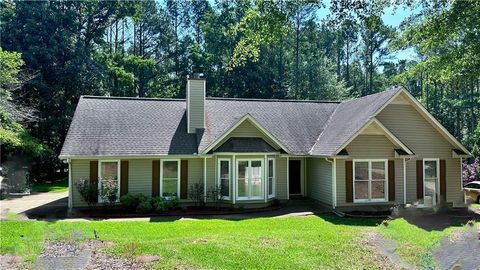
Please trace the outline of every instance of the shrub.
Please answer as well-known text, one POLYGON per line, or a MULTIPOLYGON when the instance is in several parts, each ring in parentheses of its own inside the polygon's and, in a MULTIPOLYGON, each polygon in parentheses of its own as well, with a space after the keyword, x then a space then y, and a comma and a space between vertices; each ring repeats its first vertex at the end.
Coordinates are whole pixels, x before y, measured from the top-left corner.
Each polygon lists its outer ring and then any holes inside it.
POLYGON ((175 198, 172 198, 168 200, 167 201, 168 208, 169 210, 172 209, 177 208, 179 206, 179 202, 178 198, 174 197, 175 198))
POLYGON ((156 198, 152 198, 152 205, 155 212, 159 213, 163 213, 167 211, 168 211, 168 201, 161 197, 154 197, 156 198))
POLYGON ((463 184, 465 185, 473 181, 480 180, 480 162, 479 158, 475 158, 471 164, 469 164, 468 159, 463 162, 462 167, 463 171, 462 172, 463 184))
POLYGON ((118 181, 110 178, 105 180, 104 179, 100 179, 102 188, 101 187, 101 192, 100 197, 111 205, 115 203, 117 201, 118 195, 118 181))
POLYGON ((141 201, 138 205, 136 209, 136 212, 142 214, 148 213, 152 211, 153 207, 152 208, 152 204, 150 200, 146 199, 146 200, 141 201))
POLYGON ((98 199, 98 188, 96 184, 94 184, 89 180, 84 179, 80 179, 75 184, 79 193, 84 201, 90 206, 94 205, 97 203, 98 199))
POLYGON ((128 193, 122 196, 121 195, 120 201, 123 207, 130 210, 136 210, 137 207, 141 201, 145 201, 147 198, 146 196, 140 193, 138 194, 137 194, 128 193))
POLYGON ((189 186, 188 197, 194 202, 195 206, 203 206, 204 204, 204 188, 203 184, 199 183, 195 183, 189 186))
POLYGON ((178 207, 179 202, 177 198, 167 199, 160 197, 154 197, 156 198, 152 198, 152 204, 154 211, 158 213, 162 213, 167 212, 167 211, 178 207))
POLYGON ((219 208, 224 200, 224 196, 222 194, 222 190, 226 189, 220 185, 216 186, 210 187, 207 193, 207 198, 213 202, 215 207, 218 208, 219 208))

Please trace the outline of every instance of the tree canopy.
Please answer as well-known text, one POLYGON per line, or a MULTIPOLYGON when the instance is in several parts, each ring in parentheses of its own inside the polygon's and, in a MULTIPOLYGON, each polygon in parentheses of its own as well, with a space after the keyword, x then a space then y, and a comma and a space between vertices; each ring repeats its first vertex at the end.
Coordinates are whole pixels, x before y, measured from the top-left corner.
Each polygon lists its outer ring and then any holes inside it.
POLYGON ((57 158, 80 95, 96 95, 185 98, 186 74, 203 71, 207 80, 207 95, 223 97, 314 99, 342 100, 382 91, 393 85, 402 84, 455 136, 471 149, 479 149, 480 141, 478 122, 480 107, 480 5, 478 1, 445 0, 423 1, 418 0, 374 1, 363 0, 345 1, 296 0, 292 1, 237 0, 231 1, 184 0, 106 1, 16 1, 8 0, 0 2, 1 49, 0 76, 2 158, 19 149, 32 149, 37 153, 35 175, 39 178, 51 177, 64 166, 57 158), (382 19, 386 8, 417 10, 397 27, 389 25, 382 19), (417 58, 397 59, 397 52, 404 49, 415 50, 417 58), (327 10, 328 16, 320 17, 319 10, 327 10))

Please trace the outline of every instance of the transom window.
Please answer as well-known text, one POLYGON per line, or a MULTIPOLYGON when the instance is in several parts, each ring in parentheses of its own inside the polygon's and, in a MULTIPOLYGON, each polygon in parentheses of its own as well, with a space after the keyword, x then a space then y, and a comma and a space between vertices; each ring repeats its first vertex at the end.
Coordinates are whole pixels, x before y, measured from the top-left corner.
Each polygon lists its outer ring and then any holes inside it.
POLYGON ((263 199, 264 197, 263 180, 262 167, 262 160, 237 160, 237 198, 240 200, 263 199))
POLYGON ((112 184, 116 185, 117 191, 117 202, 120 195, 120 171, 119 160, 113 161, 99 161, 99 165, 98 197, 98 202, 104 202, 102 195, 107 184, 112 184))
POLYGON ((218 179, 218 183, 220 190, 220 194, 223 198, 224 199, 229 200, 230 198, 230 176, 231 178, 230 160, 228 159, 219 159, 218 164, 219 162, 218 169, 219 167, 218 179))
POLYGON ((162 160, 161 173, 161 196, 164 197, 170 198, 174 197, 178 197, 179 192, 180 178, 180 165, 179 160, 162 160))
POLYGON ((268 198, 272 198, 275 197, 275 162, 274 158, 268 158, 267 176, 268 180, 268 198))
POLYGON ((353 172, 354 182, 354 202, 370 202, 387 201, 387 160, 354 160, 354 168, 353 172))

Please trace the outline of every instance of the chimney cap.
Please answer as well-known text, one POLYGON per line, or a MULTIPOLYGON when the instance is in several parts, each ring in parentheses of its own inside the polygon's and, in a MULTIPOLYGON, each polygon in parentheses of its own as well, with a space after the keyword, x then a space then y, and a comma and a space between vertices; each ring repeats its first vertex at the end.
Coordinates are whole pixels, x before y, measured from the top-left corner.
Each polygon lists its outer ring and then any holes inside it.
POLYGON ((187 79, 192 79, 203 80, 204 78, 204 73, 194 73, 191 75, 187 75, 187 79))

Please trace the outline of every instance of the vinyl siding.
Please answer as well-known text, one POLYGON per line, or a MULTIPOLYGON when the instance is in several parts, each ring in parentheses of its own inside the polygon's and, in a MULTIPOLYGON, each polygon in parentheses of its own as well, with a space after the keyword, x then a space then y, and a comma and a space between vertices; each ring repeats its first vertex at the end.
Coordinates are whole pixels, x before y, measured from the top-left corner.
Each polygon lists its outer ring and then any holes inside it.
POLYGON ((332 164, 323 158, 307 158, 307 196, 315 200, 325 204, 332 205, 332 164))
POLYGON ((152 160, 148 159, 136 159, 132 160, 129 160, 129 165, 128 188, 128 192, 136 194, 141 193, 149 197, 151 196, 152 192, 152 160))
POLYGON ((87 206, 86 202, 83 200, 77 189, 76 184, 80 179, 85 179, 89 180, 90 176, 90 161, 88 160, 73 160, 75 159, 71 160, 71 167, 72 187, 70 187, 72 190, 72 207, 83 207, 87 206))
POLYGON ((195 133, 196 128, 204 128, 204 122, 205 114, 204 116, 205 96, 205 80, 189 80, 188 83, 189 88, 188 93, 188 103, 189 127, 189 133, 195 133))
POLYGON ((264 139, 269 144, 276 149, 277 149, 281 148, 267 136, 262 133, 257 127, 248 120, 246 120, 243 122, 233 130, 231 131, 229 135, 220 142, 219 142, 215 148, 215 149, 219 147, 230 138, 233 137, 255 137, 264 139))
MULTIPOLYGON (((461 167, 459 158, 452 158, 452 146, 412 105, 394 104, 389 104, 377 117, 382 123, 417 155, 417 159, 430 158, 437 158, 446 160, 446 201, 458 204, 462 204, 463 198, 461 188, 461 167)), ((416 187, 416 160, 411 160, 406 162, 407 178, 407 202, 414 202, 417 200, 416 187)))
POLYGON ((280 200, 287 200, 288 198, 287 183, 287 158, 283 157, 278 157, 277 155, 276 162, 276 198, 280 200))
MULTIPOLYGON (((394 151, 395 147, 390 140, 383 135, 358 135, 346 148, 349 154, 349 159, 383 159, 394 160, 395 166, 395 203, 403 203, 403 159, 394 159, 394 151)), ((346 203, 346 190, 345 167, 345 160, 337 159, 337 206, 346 206, 372 204, 390 204, 393 202, 371 203, 346 203)))

